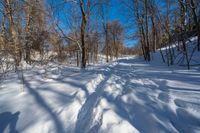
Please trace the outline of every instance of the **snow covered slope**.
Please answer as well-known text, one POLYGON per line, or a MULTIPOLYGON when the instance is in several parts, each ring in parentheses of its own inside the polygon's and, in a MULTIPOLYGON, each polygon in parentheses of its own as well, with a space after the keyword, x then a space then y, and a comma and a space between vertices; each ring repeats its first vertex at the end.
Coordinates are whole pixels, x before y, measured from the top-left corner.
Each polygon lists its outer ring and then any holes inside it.
POLYGON ((190 70, 186 70, 185 67, 175 66, 167 67, 166 64, 162 64, 155 61, 148 63, 143 61, 137 57, 127 57, 106 65, 91 66, 86 70, 82 70, 73 68, 69 68, 61 65, 58 67, 55 65, 49 66, 48 71, 45 77, 43 68, 35 68, 24 71, 25 84, 23 86, 15 73, 9 73, 7 77, 0 83, 0 132, 6 133, 10 132, 31 133, 121 133, 135 133, 139 132, 146 133, 160 133, 164 132, 169 133, 200 133, 200 70, 199 66, 195 66, 190 70))
MULTIPOLYGON (((190 66, 195 66, 200 65, 200 53, 197 49, 197 37, 192 37, 186 41, 186 46, 188 57, 189 62, 190 66)), ((183 66, 187 67, 187 62, 186 57, 184 53, 186 53, 181 49, 183 49, 181 44, 183 43, 179 42, 179 51, 178 48, 178 42, 177 42, 171 46, 171 50, 173 57, 173 62, 174 64, 172 65, 176 65, 183 66)), ((160 64, 162 60, 162 56, 161 56, 159 51, 161 50, 157 50, 157 52, 153 54, 153 58, 154 62, 158 62, 156 63, 160 64)), ((167 64, 167 60, 166 47, 162 48, 161 48, 163 55, 165 59, 166 64, 167 64)), ((169 53, 169 49, 167 46, 167 50, 169 53)), ((168 53, 169 58, 170 60, 170 56, 168 53)))

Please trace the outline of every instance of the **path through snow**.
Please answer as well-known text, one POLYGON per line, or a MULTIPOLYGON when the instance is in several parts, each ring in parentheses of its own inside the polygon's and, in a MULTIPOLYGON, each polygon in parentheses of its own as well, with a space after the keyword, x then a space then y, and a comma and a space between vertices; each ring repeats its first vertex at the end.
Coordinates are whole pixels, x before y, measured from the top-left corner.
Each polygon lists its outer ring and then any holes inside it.
POLYGON ((70 133, 123 133, 136 133, 134 132, 153 133, 161 132, 174 133, 178 132, 185 133, 196 133, 200 132, 200 71, 199 67, 195 67, 191 70, 186 70, 180 67, 167 67, 164 65, 159 65, 152 63, 146 63, 137 58, 125 58, 104 66, 93 66, 89 69, 84 71, 74 69, 61 66, 58 71, 55 67, 48 68, 47 77, 45 80, 42 75, 43 70, 35 68, 30 71, 25 71, 25 79, 24 92, 21 91, 21 86, 15 74, 11 73, 8 76, 1 84, 0 97, 0 132, 7 132, 11 131, 41 133, 47 132, 70 133))

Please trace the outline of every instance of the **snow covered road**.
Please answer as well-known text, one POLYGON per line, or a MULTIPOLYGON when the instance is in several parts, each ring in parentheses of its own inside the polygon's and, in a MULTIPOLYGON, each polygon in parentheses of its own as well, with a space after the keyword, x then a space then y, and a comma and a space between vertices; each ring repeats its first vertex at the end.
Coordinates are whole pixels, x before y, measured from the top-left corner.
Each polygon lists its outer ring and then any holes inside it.
POLYGON ((24 87, 17 78, 16 74, 10 73, 6 79, 1 82, 0 87, 0 132, 47 133, 97 133, 134 133, 138 132, 147 133, 175 133, 179 132, 184 133, 200 133, 200 70, 198 66, 190 70, 186 70, 180 67, 168 67, 154 63, 148 63, 134 57, 121 59, 108 65, 100 66, 92 66, 83 71, 78 69, 68 68, 60 65, 60 68, 54 67, 48 68, 47 78, 43 77, 41 68, 35 68, 29 71, 24 71, 25 82, 24 87))

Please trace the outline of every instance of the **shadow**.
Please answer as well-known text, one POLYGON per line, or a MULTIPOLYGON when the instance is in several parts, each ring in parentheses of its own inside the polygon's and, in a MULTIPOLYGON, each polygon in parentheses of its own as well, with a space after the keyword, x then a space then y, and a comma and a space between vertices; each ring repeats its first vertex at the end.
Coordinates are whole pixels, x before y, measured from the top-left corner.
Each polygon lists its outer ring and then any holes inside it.
MULTIPOLYGON (((184 93, 188 95, 188 92, 192 92, 191 94, 197 93, 200 91, 197 89, 178 88, 169 87, 165 80, 171 80, 175 80, 189 83, 199 85, 196 79, 194 81, 189 75, 185 80, 185 74, 173 73, 173 70, 167 69, 165 65, 162 69, 162 66, 156 66, 149 64, 148 68, 151 70, 146 70, 145 65, 147 63, 139 62, 140 65, 135 66, 133 61, 123 59, 119 61, 120 63, 113 67, 111 70, 112 75, 119 77, 113 81, 116 84, 120 84, 124 90, 116 97, 112 94, 109 94, 106 92, 103 93, 103 97, 110 103, 115 106, 114 110, 120 117, 127 121, 140 132, 164 132, 168 133, 175 132, 195 132, 195 128, 197 128, 196 131, 198 131, 200 120, 196 118, 183 109, 177 109, 175 113, 169 105, 171 100, 170 93, 172 90, 184 93), (130 98, 125 102, 122 98, 125 95, 131 94, 132 93, 134 97, 130 98), (131 82, 131 78, 142 82, 141 84, 133 83, 131 82), (155 80, 160 78, 164 80, 157 80, 155 80), (143 126, 145 122, 148 125, 143 126), (187 78, 191 79, 189 82, 187 78)), ((194 103, 188 104, 186 105, 179 101, 175 101, 176 106, 184 107, 186 106, 199 109, 199 106, 195 106, 194 103)), ((113 87, 117 88, 116 86, 113 87)))
POLYGON ((33 95, 33 96, 35 100, 41 108, 42 108, 50 115, 53 120, 56 130, 57 133, 65 133, 64 127, 63 127, 61 122, 56 113, 52 111, 52 110, 42 97, 41 97, 39 93, 36 92, 38 91, 35 91, 31 86, 29 82, 28 84, 28 80, 27 82, 25 78, 24 80, 25 82, 25 86, 30 94, 33 95))
MULTIPOLYGON (((173 80, 189 84, 200 85, 197 79, 199 75, 197 74, 183 73, 181 69, 174 72, 173 68, 166 68, 166 66, 157 66, 143 61, 132 59, 122 59, 113 64, 100 67, 93 68, 93 70, 75 71, 74 69, 64 68, 59 71, 49 69, 48 74, 53 77, 48 78, 52 82, 69 85, 71 87, 75 88, 75 93, 69 95, 60 90, 57 86, 53 87, 46 87, 45 83, 48 86, 49 82, 45 81, 39 76, 34 79, 37 83, 45 86, 43 87, 33 88, 30 81, 33 81, 31 75, 33 74, 28 75, 30 79, 25 80, 25 86, 30 94, 32 95, 37 103, 52 119, 54 123, 56 132, 61 133, 66 132, 62 122, 59 118, 59 113, 54 112, 52 107, 45 101, 46 99, 40 95, 40 91, 45 91, 48 93, 53 93, 55 96, 56 102, 60 103, 60 106, 64 107, 78 97, 76 95, 80 90, 85 92, 85 102, 81 107, 77 115, 77 120, 71 128, 76 133, 97 133, 101 127, 104 113, 99 114, 95 114, 100 101, 103 97, 110 104, 114 106, 113 111, 124 120, 125 120, 139 131, 142 132, 164 132, 168 133, 177 131, 178 132, 195 132, 192 128, 196 128, 200 127, 200 120, 188 112, 186 108, 199 109, 199 103, 191 102, 198 98, 200 89, 194 87, 188 88, 187 87, 183 88, 169 85, 168 81, 173 80), (88 81, 92 80, 94 74, 101 74, 105 76, 95 88, 95 92, 90 94, 86 85, 88 81), (190 103, 189 100, 184 101, 182 98, 173 100, 171 96, 179 94, 182 96, 182 92, 186 97, 190 96, 190 103), (106 91, 107 84, 113 89, 111 93, 106 91), (175 112, 171 106, 172 101, 175 105, 175 112), (112 83, 106 82, 111 79, 112 83), (194 98, 194 96, 198 97, 194 98)), ((16 123, 19 115, 13 114, 6 112, 8 114, 0 114, 0 132, 5 130, 8 125, 10 125, 10 129, 15 133, 16 123), (1 124, 2 117, 7 115, 8 120, 2 125, 1 124), (13 118, 17 120, 9 120, 13 118)), ((43 75, 36 71, 34 75, 43 75)))
POLYGON ((41 91, 43 91, 54 94, 55 96, 56 101, 57 101, 59 106, 64 106, 65 107, 71 103, 72 101, 73 103, 73 101, 76 96, 78 92, 79 91, 77 91, 70 95, 71 94, 66 94, 57 90, 55 90, 50 87, 46 88, 41 88, 41 91))
POLYGON ((158 94, 158 99, 166 103, 169 103, 170 101, 170 97, 168 93, 164 93, 162 92, 158 94))
POLYGON ((191 131, 193 125, 194 126, 200 127, 200 120, 185 110, 181 108, 177 108, 176 110, 177 116, 181 121, 187 121, 188 125, 187 123, 187 127, 184 128, 189 129, 191 130, 190 133, 192 130, 191 131))
POLYGON ((16 130, 16 126, 20 113, 19 111, 13 114, 9 112, 5 112, 0 114, 0 133, 3 133, 5 130, 8 125, 9 127, 9 129, 10 133, 18 133, 17 128, 16 130))
MULTIPOLYGON (((177 131, 178 132, 193 132, 193 129, 190 127, 198 127, 199 120, 194 118, 191 114, 184 110, 178 109, 174 112, 170 107, 171 97, 171 92, 176 94, 183 93, 187 96, 189 95, 194 95, 195 93, 199 93, 199 89, 183 87, 181 88, 175 86, 171 86, 167 83, 171 80, 196 85, 200 85, 198 78, 199 74, 195 73, 197 71, 192 71, 193 73, 188 72, 183 68, 177 68, 169 67, 168 69, 164 63, 163 66, 153 64, 136 59, 122 59, 113 64, 101 67, 97 67, 92 70, 79 71, 79 75, 70 76, 71 80, 66 80, 67 74, 69 73, 63 73, 57 78, 52 78, 54 81, 70 85, 76 88, 78 88, 84 91, 86 95, 86 100, 80 109, 77 118, 75 125, 75 133, 94 132, 98 132, 103 118, 100 118, 96 123, 96 118, 94 112, 93 112, 98 105, 101 98, 105 98, 108 102, 115 106, 114 111, 118 115, 123 119, 127 121, 134 127, 141 132, 154 132, 161 131, 169 133, 177 131), (96 88, 96 92, 89 94, 88 89, 84 84, 76 81, 90 80, 93 73, 99 74, 104 73, 105 78, 96 88), (117 91, 121 89, 116 86, 121 85, 122 90, 121 94, 117 94, 117 98, 113 94, 109 94, 104 91, 106 82, 112 75, 113 79, 113 86, 117 91), (123 101, 122 96, 131 94, 131 92, 136 99, 131 98, 132 94, 127 101, 123 101), (148 124, 147 126, 144 126, 144 122, 148 124), (136 79, 134 80, 138 82, 133 82, 132 79, 136 79), (182 120, 183 122, 179 121, 182 120)), ((175 99, 175 107, 189 107, 194 108, 194 105, 192 102, 191 107, 189 103, 186 104, 175 99)), ((98 116, 99 117, 103 117, 103 113, 98 116)), ((199 106, 195 106, 196 107, 199 109, 199 106)))
MULTIPOLYGON (((98 104, 100 100, 103 93, 103 91, 105 87, 105 85, 108 80, 110 76, 109 77, 107 73, 104 74, 105 77, 96 87, 95 89, 96 91, 90 95, 89 95, 79 111, 77 118, 77 121, 75 127, 75 133, 91 133, 98 132, 98 131, 100 127, 102 122, 101 123, 102 118, 99 118, 99 122, 97 122, 94 126, 93 123, 93 117, 94 119, 93 112, 94 108, 97 107, 98 104), (108 76, 105 76, 106 75, 108 76)), ((102 117, 102 116, 103 115, 99 116, 102 117)))
POLYGON ((89 93, 85 85, 81 83, 77 82, 77 81, 72 78, 70 78, 74 80, 75 81, 69 81, 65 80, 67 81, 63 80, 65 78, 57 78, 59 79, 53 78, 48 78, 54 80, 55 82, 60 83, 67 84, 79 89, 84 91, 86 95, 87 98, 89 95, 89 93))

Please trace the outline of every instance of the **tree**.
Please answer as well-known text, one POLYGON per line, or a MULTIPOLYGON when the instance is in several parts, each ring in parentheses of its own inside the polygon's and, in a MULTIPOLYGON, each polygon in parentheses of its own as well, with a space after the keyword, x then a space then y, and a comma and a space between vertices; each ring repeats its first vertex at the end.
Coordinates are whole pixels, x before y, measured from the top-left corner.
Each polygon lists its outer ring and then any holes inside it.
POLYGON ((148 12, 149 7, 148 2, 146 0, 140 1, 136 0, 132 0, 133 5, 134 6, 130 8, 134 15, 135 19, 135 21, 137 25, 139 36, 141 47, 143 54, 145 60, 149 61, 151 60, 150 53, 149 35, 149 26, 148 19, 149 21, 148 17, 149 11, 148 12))
MULTIPOLYGON (((20 3, 15 2, 17 1, 9 0, 4 0, 4 9, 5 21, 7 20, 8 22, 8 26, 4 25, 5 30, 5 31, 7 35, 5 36, 8 41, 9 47, 13 50, 8 52, 12 55, 12 56, 15 62, 15 68, 17 68, 17 65, 18 67, 21 60, 21 45, 19 35, 20 28, 21 28, 19 24, 21 23, 18 23, 20 18, 19 18, 17 10, 19 6, 16 5, 20 3)), ((3 23, 5 24, 7 22, 3 23)))
POLYGON ((106 62, 109 62, 109 57, 108 59, 109 55, 109 51, 108 40, 109 42, 108 37, 108 27, 107 22, 108 24, 108 18, 109 10, 110 0, 101 0, 100 8, 99 13, 100 11, 101 20, 103 28, 104 40, 104 50, 103 50, 106 55, 106 62))
POLYGON ((186 17, 185 19, 186 9, 186 5, 185 4, 187 3, 184 3, 184 0, 179 0, 180 8, 180 12, 181 26, 181 32, 182 30, 181 35, 181 39, 183 47, 183 53, 185 56, 185 57, 187 64, 187 68, 190 69, 190 66, 188 57, 188 53, 186 45, 186 41, 185 37, 186 33, 186 26, 185 21, 186 17))
POLYGON ((114 21, 107 23, 108 31, 108 36, 109 42, 108 40, 109 45, 108 45, 110 49, 109 48, 110 54, 110 55, 116 57, 114 58, 118 58, 120 53, 121 53, 122 49, 123 41, 123 29, 121 25, 118 21, 114 21))
POLYGON ((194 1, 196 0, 189 0, 189 2, 188 2, 190 6, 190 8, 192 12, 193 20, 195 24, 197 32, 198 39, 197 44, 198 51, 200 51, 200 19, 198 19, 197 11, 199 10, 198 7, 200 6, 200 2, 198 0, 194 1))
POLYGON ((25 52, 26 50, 25 58, 26 62, 30 64, 31 63, 31 59, 30 57, 31 53, 30 52, 31 50, 35 50, 40 52, 40 54, 43 54, 43 49, 44 41, 47 37, 47 32, 44 30, 46 30, 45 17, 46 14, 45 13, 43 0, 28 0, 27 2, 26 0, 25 6, 26 22, 25 31, 24 36, 25 34, 25 52))
POLYGON ((82 56, 81 67, 84 68, 86 67, 86 55, 85 40, 85 34, 87 22, 89 17, 90 9, 90 0, 87 0, 86 4, 82 2, 84 1, 83 0, 79 0, 79 4, 81 12, 81 17, 82 15, 81 22, 81 40, 82 56))
POLYGON ((98 61, 98 55, 100 40, 100 35, 97 31, 95 32, 91 32, 87 33, 86 40, 87 47, 86 45, 87 51, 86 49, 87 53, 87 59, 89 65, 89 63, 90 59, 92 63, 93 61, 93 63, 98 61))

